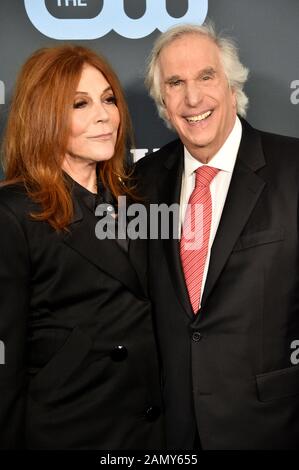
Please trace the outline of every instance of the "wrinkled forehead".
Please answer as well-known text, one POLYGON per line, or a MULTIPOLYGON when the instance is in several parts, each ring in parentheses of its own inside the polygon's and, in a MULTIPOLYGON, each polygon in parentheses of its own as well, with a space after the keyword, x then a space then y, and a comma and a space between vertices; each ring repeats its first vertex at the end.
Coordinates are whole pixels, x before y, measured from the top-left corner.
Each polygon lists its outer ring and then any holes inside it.
POLYGON ((187 70, 194 69, 200 70, 208 67, 212 67, 218 69, 222 67, 219 48, 213 39, 203 34, 191 33, 186 33, 184 35, 174 39, 163 47, 159 55, 159 66, 160 72, 164 75, 182 73, 187 70))

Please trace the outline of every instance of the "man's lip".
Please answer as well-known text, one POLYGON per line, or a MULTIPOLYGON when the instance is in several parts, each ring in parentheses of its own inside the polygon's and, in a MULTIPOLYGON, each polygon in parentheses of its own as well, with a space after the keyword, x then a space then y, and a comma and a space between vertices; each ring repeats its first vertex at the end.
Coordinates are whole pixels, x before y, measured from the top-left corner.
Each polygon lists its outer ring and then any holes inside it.
POLYGON ((186 119, 201 115, 202 115, 208 112, 211 112, 211 114, 213 113, 214 109, 208 108, 210 109, 207 109, 203 111, 201 111, 194 113, 182 116, 186 119))

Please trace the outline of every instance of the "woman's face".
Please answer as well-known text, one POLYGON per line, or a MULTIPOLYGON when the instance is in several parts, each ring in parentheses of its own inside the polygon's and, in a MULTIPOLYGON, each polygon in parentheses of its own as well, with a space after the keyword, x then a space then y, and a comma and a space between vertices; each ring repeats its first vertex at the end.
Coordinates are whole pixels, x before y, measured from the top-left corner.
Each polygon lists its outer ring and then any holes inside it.
POLYGON ((107 160, 113 157, 114 154, 120 120, 119 111, 117 107, 114 94, 109 84, 101 72, 92 66, 86 64, 83 69, 74 99, 71 115, 70 135, 68 142, 66 158, 84 161, 92 163, 107 160))

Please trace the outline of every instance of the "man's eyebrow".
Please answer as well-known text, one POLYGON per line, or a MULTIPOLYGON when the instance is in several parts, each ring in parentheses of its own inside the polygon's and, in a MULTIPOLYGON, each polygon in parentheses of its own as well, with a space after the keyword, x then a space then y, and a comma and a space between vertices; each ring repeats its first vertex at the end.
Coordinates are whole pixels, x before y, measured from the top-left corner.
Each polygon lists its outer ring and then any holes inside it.
POLYGON ((178 75, 173 75, 169 77, 168 76, 165 80, 165 83, 170 83, 174 81, 181 80, 181 77, 178 75))
POLYGON ((198 76, 200 76, 206 74, 210 75, 214 75, 216 74, 216 70, 212 67, 207 67, 199 71, 198 76))
MULTIPOLYGON (((211 66, 212 67, 207 67, 200 70, 197 75, 199 77, 206 74, 213 76, 216 74, 216 70, 211 66)), ((178 80, 184 80, 178 75, 173 75, 171 76, 166 78, 165 81, 166 84, 174 82, 178 80)))

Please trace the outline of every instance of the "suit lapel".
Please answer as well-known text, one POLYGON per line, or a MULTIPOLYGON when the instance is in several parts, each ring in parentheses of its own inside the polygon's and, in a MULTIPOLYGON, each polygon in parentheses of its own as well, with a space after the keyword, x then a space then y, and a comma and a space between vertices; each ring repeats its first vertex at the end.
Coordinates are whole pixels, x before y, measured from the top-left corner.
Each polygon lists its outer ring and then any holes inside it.
POLYGON ((63 240, 66 244, 76 251, 90 262, 109 275, 123 284, 139 297, 144 293, 136 272, 131 263, 128 255, 115 240, 106 239, 102 240, 97 239, 95 232, 95 227, 98 220, 85 206, 81 204, 74 198, 74 215, 73 220, 70 226, 70 231, 64 235, 63 240))
MULTIPOLYGON (((161 177, 159 180, 159 203, 165 203, 169 206, 174 203, 179 204, 184 163, 184 158, 183 145, 178 143, 166 160, 164 164, 165 168, 165 181, 161 177)), ((188 294, 181 262, 179 247, 179 240, 174 238, 175 234, 172 225, 170 228, 169 239, 163 240, 166 258, 169 267, 169 271, 175 291, 177 295, 178 299, 186 313, 190 318, 194 317, 188 294)))
POLYGON ((266 183, 254 172, 265 165, 264 157, 258 131, 254 130, 249 124, 242 120, 242 125, 243 129, 241 142, 232 178, 221 219, 212 248, 208 273, 202 300, 202 307, 204 307, 207 299, 211 293, 215 284, 231 253, 233 248, 245 225, 266 183))

